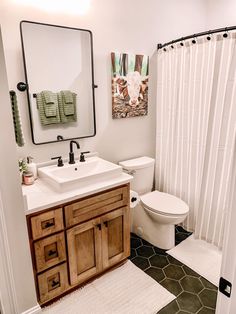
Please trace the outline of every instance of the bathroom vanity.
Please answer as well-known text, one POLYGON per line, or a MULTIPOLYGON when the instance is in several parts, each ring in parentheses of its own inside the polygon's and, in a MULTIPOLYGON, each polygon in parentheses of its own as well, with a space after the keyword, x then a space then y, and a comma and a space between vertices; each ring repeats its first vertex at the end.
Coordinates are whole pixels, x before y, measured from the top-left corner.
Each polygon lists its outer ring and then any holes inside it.
POLYGON ((40 179, 32 186, 23 187, 23 192, 27 197, 28 205, 26 209, 26 215, 35 281, 39 304, 43 305, 67 293, 91 280, 97 276, 102 274, 111 268, 123 262, 130 254, 130 215, 129 211, 130 195, 129 183, 132 177, 126 174, 121 173, 115 177, 90 186, 75 189, 63 193, 59 193, 50 188, 40 179))

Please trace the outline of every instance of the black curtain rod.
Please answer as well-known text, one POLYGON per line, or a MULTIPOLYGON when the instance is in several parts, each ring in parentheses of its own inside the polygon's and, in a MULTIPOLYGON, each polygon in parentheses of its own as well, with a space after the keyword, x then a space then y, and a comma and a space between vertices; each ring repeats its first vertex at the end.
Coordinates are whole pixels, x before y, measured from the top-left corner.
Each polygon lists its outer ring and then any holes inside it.
MULTIPOLYGON (((159 43, 157 45, 157 50, 161 49, 169 45, 170 45, 187 40, 193 38, 193 39, 199 37, 207 35, 209 36, 210 35, 216 33, 224 32, 227 33, 227 31, 236 30, 236 26, 231 26, 229 27, 221 28, 207 31, 198 33, 191 35, 183 37, 177 39, 163 44, 159 43)), ((227 37, 226 35, 225 37, 227 37)))

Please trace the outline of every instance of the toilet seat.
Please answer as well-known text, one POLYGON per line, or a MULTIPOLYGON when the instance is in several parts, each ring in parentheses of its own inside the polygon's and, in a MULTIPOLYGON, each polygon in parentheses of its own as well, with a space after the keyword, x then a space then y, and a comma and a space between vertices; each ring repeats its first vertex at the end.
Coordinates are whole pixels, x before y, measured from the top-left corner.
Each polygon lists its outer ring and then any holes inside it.
POLYGON ((153 192, 148 193, 140 197, 141 201, 141 202, 146 208, 155 213, 158 213, 164 215, 172 216, 180 215, 184 215, 188 213, 189 209, 188 205, 185 202, 178 198, 170 194, 157 191, 153 191, 153 192))

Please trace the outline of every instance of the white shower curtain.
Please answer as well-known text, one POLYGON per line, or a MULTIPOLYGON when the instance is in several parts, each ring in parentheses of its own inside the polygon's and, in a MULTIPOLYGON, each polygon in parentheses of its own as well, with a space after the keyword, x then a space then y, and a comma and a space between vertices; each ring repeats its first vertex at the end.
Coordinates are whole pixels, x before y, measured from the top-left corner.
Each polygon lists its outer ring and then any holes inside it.
POLYGON ((211 40, 202 37, 196 39, 196 45, 189 41, 185 41, 183 46, 175 43, 174 48, 168 47, 164 50, 158 50, 157 63, 157 118, 156 141, 156 189, 176 195, 188 203, 190 208, 190 213, 183 225, 189 230, 194 231, 195 236, 221 247, 224 229, 225 215, 229 198, 232 166, 235 156, 233 156, 235 142, 236 120, 236 33, 228 33, 227 39, 221 34, 211 35, 211 40))

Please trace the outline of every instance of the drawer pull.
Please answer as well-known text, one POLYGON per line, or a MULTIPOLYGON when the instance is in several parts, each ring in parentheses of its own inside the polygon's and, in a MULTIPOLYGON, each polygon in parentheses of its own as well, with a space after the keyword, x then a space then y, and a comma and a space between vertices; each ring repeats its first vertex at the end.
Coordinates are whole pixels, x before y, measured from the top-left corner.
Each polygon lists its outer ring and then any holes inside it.
POLYGON ((48 256, 51 256, 57 254, 57 251, 50 250, 48 253, 48 256))
POLYGON ((51 227, 55 225, 54 222, 46 222, 45 224, 45 228, 47 228, 51 227))
POLYGON ((55 287, 59 285, 60 285, 60 281, 57 281, 53 280, 51 284, 51 287, 55 287))
POLYGON ((108 226, 108 222, 106 221, 105 220, 104 224, 107 229, 108 226))
POLYGON ((101 224, 97 224, 96 226, 100 231, 101 229, 101 224))

